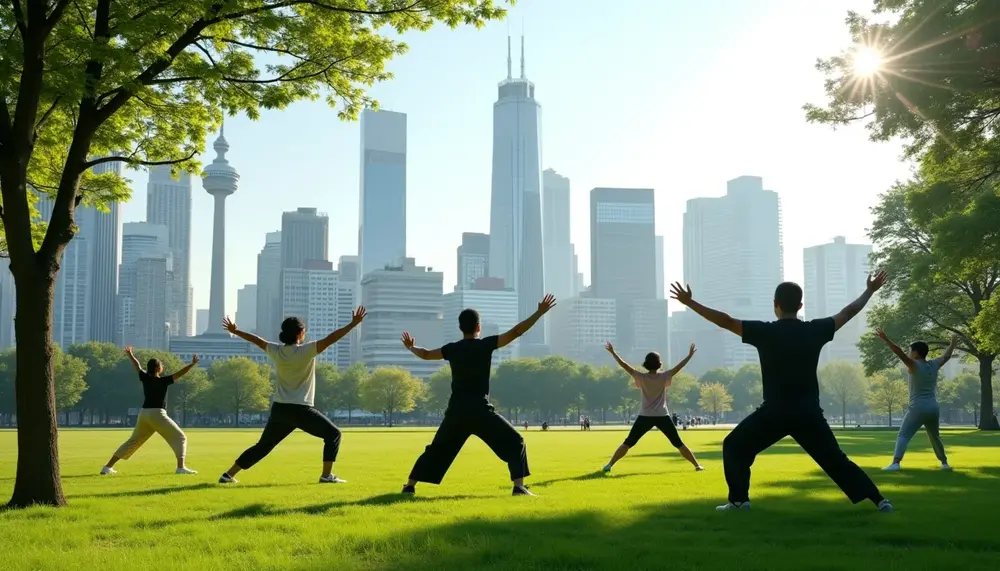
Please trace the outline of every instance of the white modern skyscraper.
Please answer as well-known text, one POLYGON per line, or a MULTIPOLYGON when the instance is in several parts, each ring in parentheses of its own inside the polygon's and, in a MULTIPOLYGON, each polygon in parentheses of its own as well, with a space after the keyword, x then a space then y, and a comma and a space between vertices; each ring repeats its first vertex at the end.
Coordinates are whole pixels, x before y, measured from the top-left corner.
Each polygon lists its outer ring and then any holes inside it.
POLYGON ((170 252, 172 260, 167 320, 170 324, 171 337, 195 335, 190 274, 191 241, 192 187, 190 174, 182 171, 177 179, 173 178, 167 165, 150 167, 147 188, 147 223, 167 226, 170 252))
MULTIPOLYGON (((503 289, 458 289, 443 296, 443 343, 460 340, 462 335, 458 327, 458 318, 461 311, 468 308, 475 309, 480 315, 482 336, 498 335, 507 331, 518 323, 518 300, 516 292, 510 288, 503 289)), ((516 356, 516 342, 493 353, 493 366, 516 356)))
MULTIPOLYGON (((778 193, 763 188, 761 177, 744 176, 727 182, 727 195, 716 198, 699 198, 688 200, 684 220, 684 279, 692 288, 702 303, 729 313, 738 319, 774 320, 773 305, 774 287, 783 280, 783 261, 781 210, 778 193)), ((756 363, 758 358, 755 348, 742 344, 736 336, 720 333, 714 326, 704 325, 704 330, 699 330, 698 338, 690 341, 707 347, 713 344, 723 344, 723 362, 712 365, 735 367, 748 363, 756 363)))
POLYGON ((281 231, 267 233, 264 246, 257 257, 257 305, 255 318, 256 326, 254 331, 268 335, 272 331, 277 331, 279 325, 281 301, 281 231))
POLYGON ((236 319, 238 324, 242 327, 246 327, 248 331, 256 331, 257 325, 257 284, 249 284, 237 291, 237 300, 236 319))
POLYGON ((329 219, 327 215, 319 212, 316 208, 299 208, 295 211, 282 213, 281 246, 281 268, 297 269, 305 267, 308 261, 328 261, 329 225, 329 219))
MULTIPOLYGON (((803 253, 804 269, 804 318, 813 319, 834 315, 864 291, 870 266, 869 259, 872 252, 872 245, 848 244, 844 236, 834 237, 832 243, 805 248, 803 253)), ((821 358, 821 362, 836 360, 860 361, 861 355, 857 345, 862 335, 867 329, 867 308, 837 332, 834 340, 825 346, 821 358)))
POLYGON ((196 320, 195 335, 202 336, 208 329, 209 309, 196 309, 196 320))
POLYGON ((575 276, 573 274, 573 252, 570 240, 570 180, 551 169, 547 169, 542 173, 543 187, 542 193, 544 270, 545 289, 547 293, 551 293, 558 299, 567 299, 572 296, 575 276))
POLYGON ((664 236, 655 236, 655 267, 656 289, 656 298, 661 300, 666 298, 665 293, 665 265, 664 236))
POLYGON ((13 277, 9 269, 9 258, 0 258, 0 351, 5 350, 15 345, 14 319, 16 303, 16 295, 13 277))
POLYGON ((617 332, 617 318, 616 303, 614 299, 584 298, 577 297, 560 302, 552 312, 552 353, 583 362, 602 365, 607 365, 607 356, 604 350, 605 343, 616 338, 617 332))
MULTIPOLYGON (((111 342, 116 341, 117 323, 116 307, 117 299, 119 246, 121 237, 120 204, 115 202, 107 205, 109 209, 108 213, 94 211, 94 221, 91 233, 94 247, 91 251, 93 257, 90 261, 92 274, 90 341, 111 342)), ((114 173, 120 177, 122 162, 109 162, 95 166, 92 171, 96 174, 114 173)))
POLYGON ((394 264, 406 256, 406 203, 407 115, 398 112, 366 109, 361 113, 361 133, 360 203, 358 255, 361 261, 361 273, 365 275, 388 264, 394 264))
POLYGON ((144 348, 162 350, 167 350, 169 346, 169 332, 167 320, 167 299, 169 268, 169 257, 148 258, 144 257, 137 260, 134 266, 136 289, 134 311, 134 325, 129 332, 131 339, 126 339, 127 343, 144 348))
MULTIPOLYGON (((307 340, 316 340, 345 325, 350 321, 353 307, 353 283, 341 283, 338 272, 332 269, 331 262, 312 262, 305 268, 286 269, 282 273, 283 284, 282 317, 297 317, 305 322, 307 329, 307 340)), ((330 363, 342 368, 349 367, 351 360, 353 339, 349 335, 319 356, 320 361, 330 363)))
MULTIPOLYGON (((535 85, 525 78, 524 44, 522 36, 521 75, 516 79, 511 76, 510 41, 508 37, 507 78, 498 85, 498 99, 494 104, 492 181, 490 223, 490 275, 504 279, 507 287, 513 287, 519 294, 519 317, 523 319, 536 310, 538 300, 545 294, 543 250, 541 192, 541 107, 535 98, 535 85)), ((521 338, 522 354, 530 353, 529 345, 543 345, 546 337, 544 322, 540 322, 521 338)))
POLYGON ((166 338, 163 329, 168 320, 169 292, 170 276, 172 260, 167 261, 171 256, 167 226, 142 222, 123 223, 121 264, 119 268, 118 307, 118 328, 115 341, 142 348, 166 349, 166 338), (166 284, 151 284, 149 280, 159 276, 159 264, 145 263, 140 276, 140 262, 144 260, 163 260, 163 277, 166 284), (143 302, 152 306, 139 306, 140 292, 143 302), (147 342, 159 342, 156 346, 146 345, 147 342), (156 291, 148 291, 151 286, 156 291), (162 299, 157 295, 162 291, 162 299), (150 318, 156 323, 149 323, 150 318))
POLYGON ((212 266, 209 317, 209 325, 206 335, 228 336, 221 324, 225 315, 225 199, 238 189, 239 176, 234 167, 231 166, 225 156, 230 147, 224 136, 224 126, 213 146, 218 156, 205 169, 203 180, 203 188, 215 198, 213 231, 212 266))
POLYGON ((457 250, 457 289, 471 288, 477 279, 489 275, 489 235, 480 233, 462 233, 462 243, 457 250))
POLYGON ((442 343, 443 274, 421 266, 416 266, 413 258, 405 258, 400 265, 376 270, 364 276, 361 282, 361 304, 367 308, 368 315, 360 327, 361 360, 370 368, 381 366, 400 366, 409 370, 415 377, 426 378, 441 366, 440 362, 418 360, 400 342, 401 331, 408 331, 422 347, 439 347, 442 343))

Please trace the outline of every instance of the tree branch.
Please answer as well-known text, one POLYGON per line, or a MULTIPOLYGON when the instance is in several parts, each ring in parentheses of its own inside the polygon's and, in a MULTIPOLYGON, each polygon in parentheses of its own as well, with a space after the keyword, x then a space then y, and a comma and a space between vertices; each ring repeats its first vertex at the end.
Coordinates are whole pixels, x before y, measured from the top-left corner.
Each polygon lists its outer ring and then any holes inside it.
POLYGON ((35 125, 35 129, 36 135, 38 130, 42 128, 53 112, 62 98, 62 95, 58 95, 53 101, 49 108, 44 112, 42 116, 35 125))
POLYGON ((134 155, 124 156, 114 156, 102 157, 84 163, 85 170, 101 164, 116 162, 120 162, 135 166, 162 166, 178 164, 189 161, 197 155, 197 151, 193 151, 186 157, 178 159, 159 161, 145 161, 134 158, 134 155))
MULTIPOLYGON (((47 31, 51 31, 62 17, 65 10, 68 5, 70 0, 58 0, 51 14, 47 17, 45 22, 47 31)), ((29 0, 30 3, 38 0, 29 0)))
POLYGON ((27 29, 23 9, 20 0, 12 0, 11 2, 17 30, 21 34, 22 40, 27 35, 27 29))

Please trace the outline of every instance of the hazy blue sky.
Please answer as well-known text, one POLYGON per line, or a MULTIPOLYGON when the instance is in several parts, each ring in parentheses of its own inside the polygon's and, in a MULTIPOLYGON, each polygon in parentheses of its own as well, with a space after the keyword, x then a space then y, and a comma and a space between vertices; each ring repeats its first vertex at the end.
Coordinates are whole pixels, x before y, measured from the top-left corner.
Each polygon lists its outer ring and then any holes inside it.
MULTIPOLYGON (((682 280, 682 216, 687 198, 724 195, 726 180, 742 175, 764 176, 765 187, 779 192, 784 212, 785 279, 802 280, 802 249, 844 234, 850 241, 864 241, 876 195, 910 170, 899 162, 899 145, 869 143, 862 128, 835 130, 805 123, 802 103, 823 101, 822 78, 812 67, 816 58, 834 54, 850 41, 843 20, 848 9, 868 10, 871 0, 713 0, 681 2, 654 0, 579 1, 573 0, 522 0, 510 14, 516 75, 518 66, 518 38, 524 21, 528 77, 535 82, 543 116, 543 165, 569 177, 572 185, 572 237, 589 284, 589 191, 596 186, 653 187, 656 191, 657 233, 665 236, 667 280, 682 280)), ((408 113, 408 255, 445 273, 445 292, 451 291, 455 281, 455 251, 463 231, 489 232, 492 118, 497 82, 505 78, 507 23, 499 22, 481 30, 439 28, 407 38, 411 51, 388 64, 396 79, 373 88, 383 108, 408 113)), ((264 114, 256 123, 242 117, 226 120, 231 162, 241 174, 240 190, 228 200, 227 257, 227 312, 235 313, 236 289, 256 280, 256 258, 267 231, 279 230, 281 212, 308 205, 330 215, 330 259, 357 252, 360 125, 341 122, 322 101, 264 114)), ((192 277, 196 308, 208 308, 213 203, 198 183, 194 193, 192 236, 192 277)), ((146 174, 132 172, 134 198, 124 206, 124 221, 145 219, 146 174)))

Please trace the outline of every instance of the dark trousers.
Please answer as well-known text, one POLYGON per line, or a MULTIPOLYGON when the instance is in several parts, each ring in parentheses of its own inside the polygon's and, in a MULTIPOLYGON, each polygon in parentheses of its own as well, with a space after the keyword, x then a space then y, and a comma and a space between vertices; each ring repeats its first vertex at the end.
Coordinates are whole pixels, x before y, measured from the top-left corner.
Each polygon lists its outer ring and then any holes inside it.
POLYGON ((268 454, 285 438, 297 429, 324 440, 323 457, 324 462, 336 461, 341 441, 341 432, 329 418, 312 406, 283 403, 273 403, 270 411, 270 415, 258 442, 242 453, 236 461, 236 465, 245 470, 251 468, 268 454))
POLYGON ((812 405, 788 405, 764 404, 740 423, 723 441, 724 472, 729 489, 729 501, 735 503, 748 501, 752 465, 757 455, 786 436, 791 436, 855 504, 867 499, 874 500, 881 497, 877 488, 867 474, 847 457, 840 447, 820 408, 812 405))
POLYGON ((439 484, 466 441, 472 435, 479 437, 499 458, 507 463, 511 480, 527 477, 530 473, 528 466, 525 443, 522 437, 510 423, 491 408, 482 407, 458 411, 450 410, 445 413, 443 420, 431 443, 417 460, 410 474, 410 479, 420 482, 439 484))
POLYGON ((624 442, 625 445, 631 448, 637 444, 641 437, 653 428, 659 429, 676 449, 685 446, 680 438, 673 420, 668 416, 657 417, 640 415, 635 420, 624 442))

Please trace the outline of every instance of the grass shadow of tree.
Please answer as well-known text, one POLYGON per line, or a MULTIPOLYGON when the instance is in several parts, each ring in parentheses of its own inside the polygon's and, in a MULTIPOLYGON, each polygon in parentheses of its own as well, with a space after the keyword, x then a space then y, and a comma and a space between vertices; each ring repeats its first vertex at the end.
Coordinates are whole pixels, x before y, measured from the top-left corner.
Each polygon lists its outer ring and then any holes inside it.
POLYGON ((335 509, 355 507, 384 506, 389 506, 400 503, 416 503, 473 499, 493 498, 495 496, 476 496, 470 495, 448 496, 437 496, 431 497, 406 495, 398 493, 386 494, 350 501, 336 501, 290 508, 277 508, 270 504, 254 503, 209 517, 209 521, 273 517, 301 514, 310 515, 320 515, 335 509))

